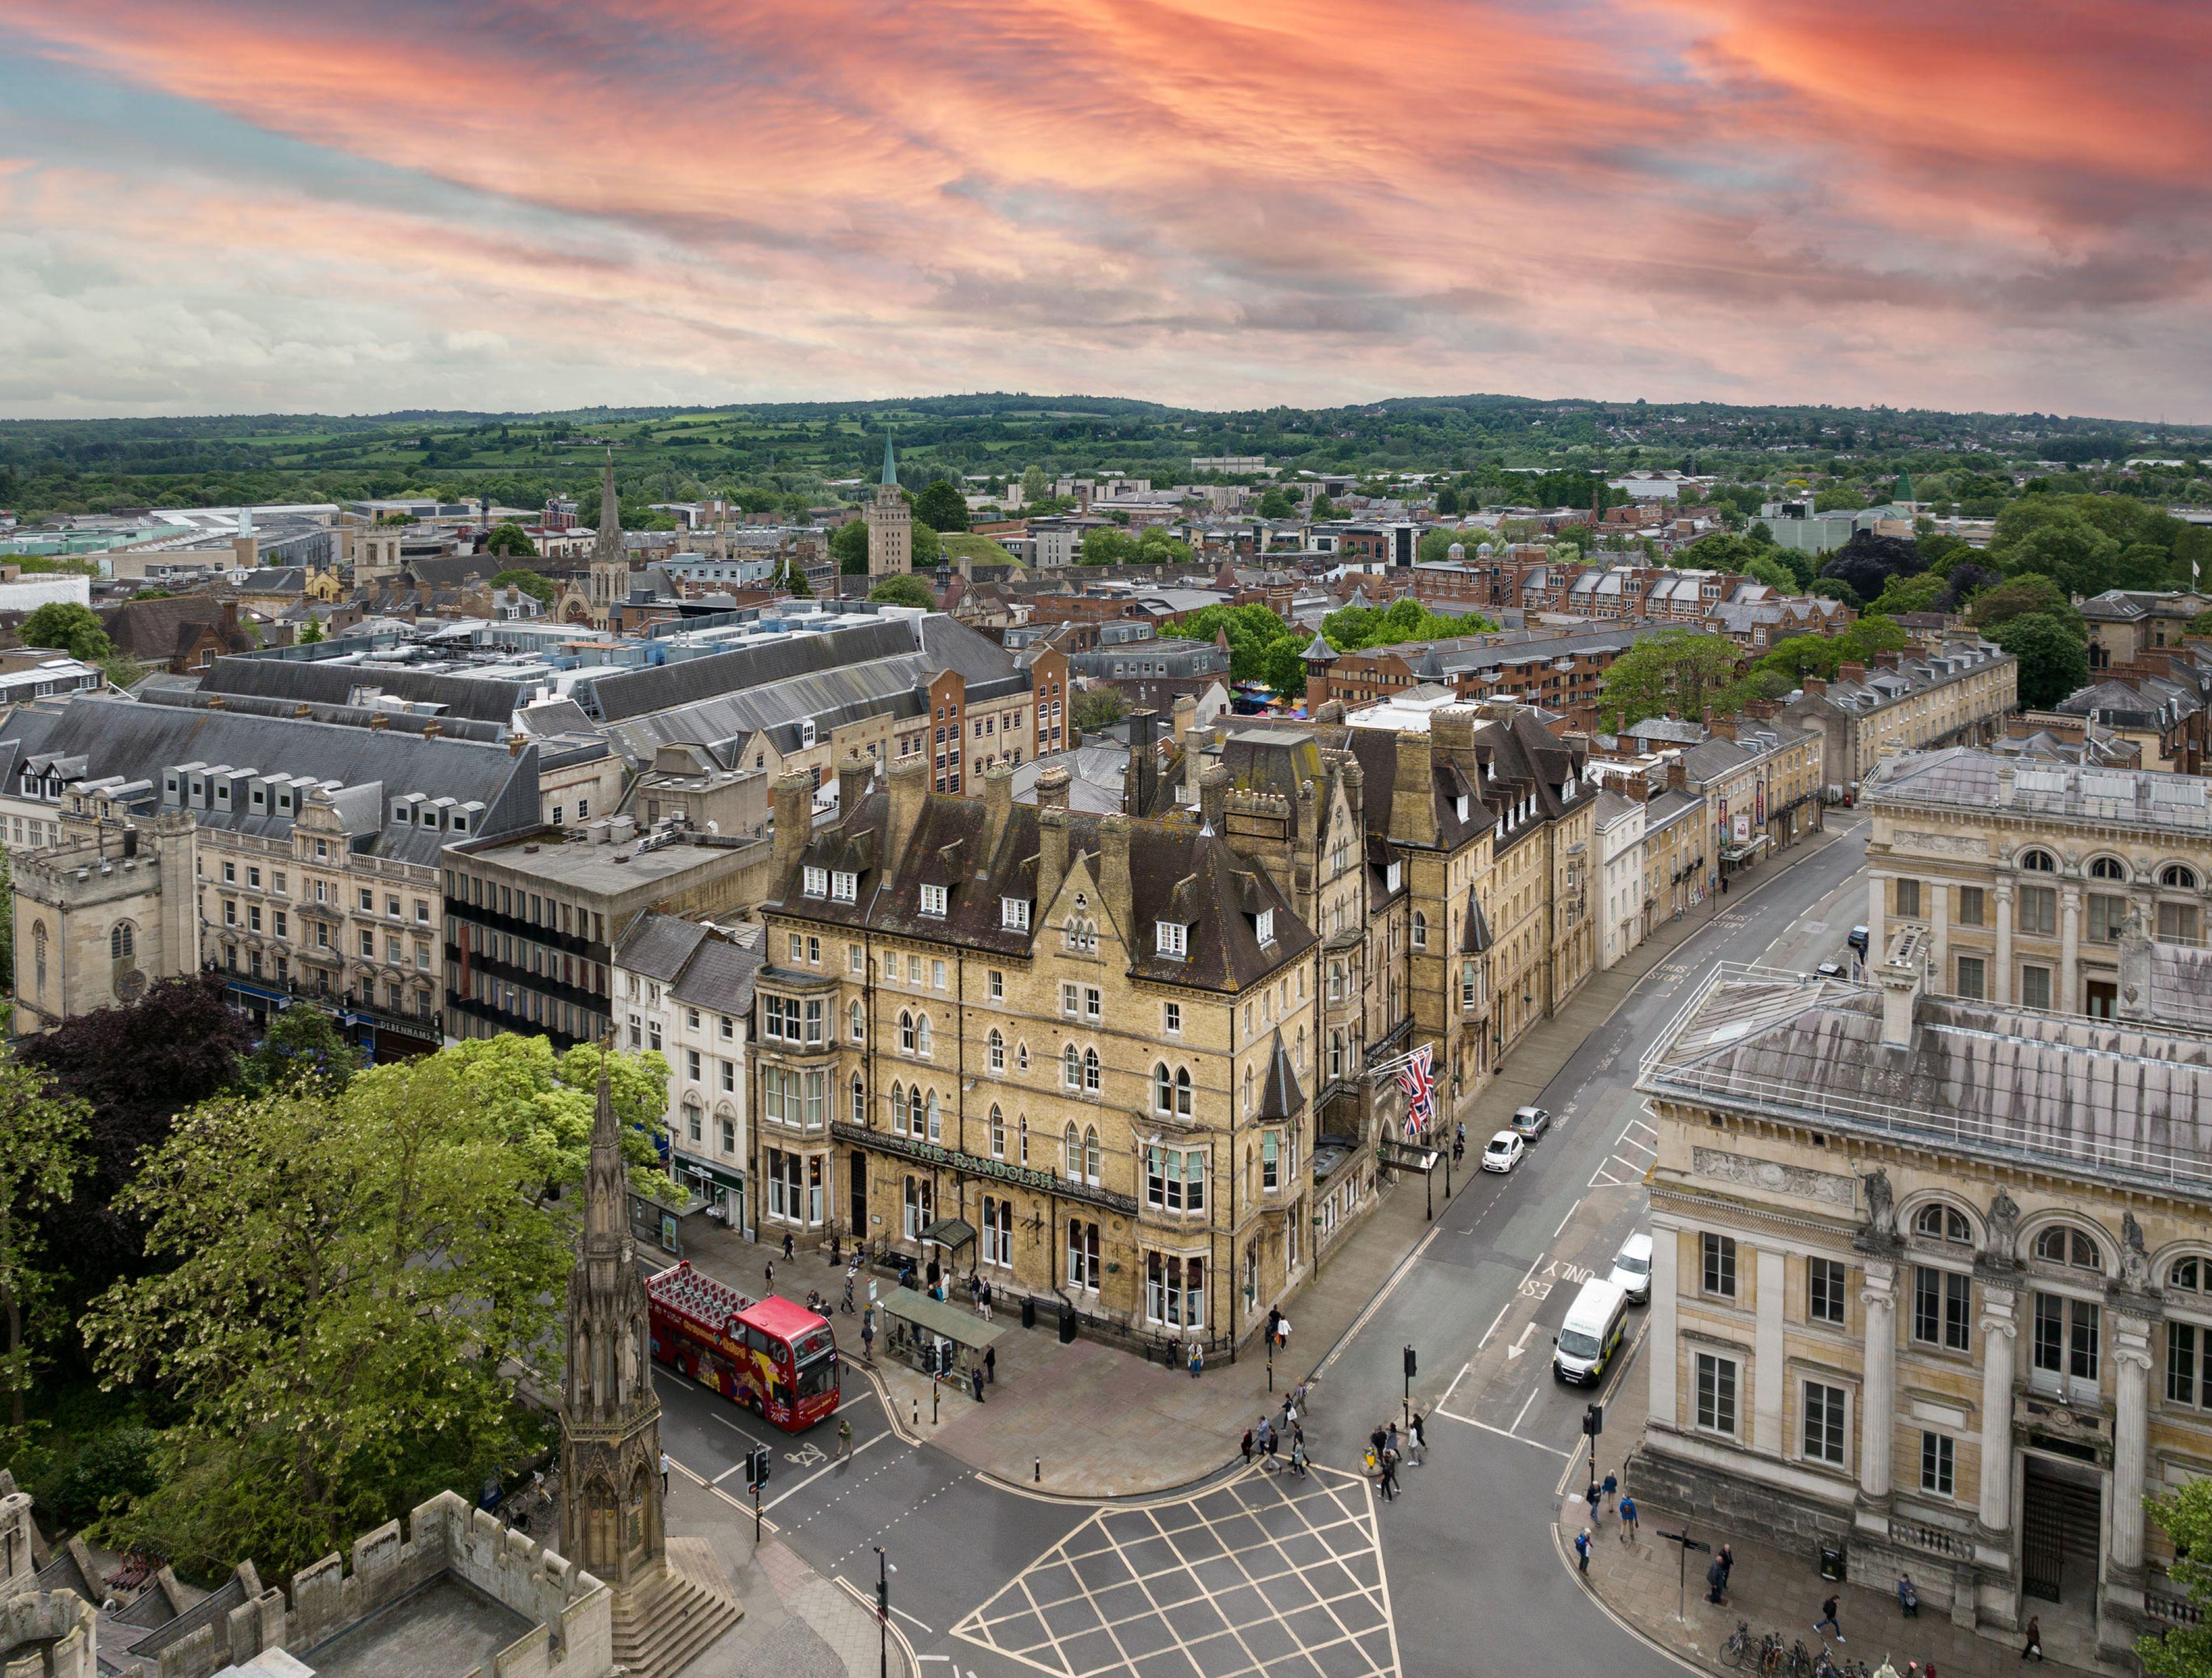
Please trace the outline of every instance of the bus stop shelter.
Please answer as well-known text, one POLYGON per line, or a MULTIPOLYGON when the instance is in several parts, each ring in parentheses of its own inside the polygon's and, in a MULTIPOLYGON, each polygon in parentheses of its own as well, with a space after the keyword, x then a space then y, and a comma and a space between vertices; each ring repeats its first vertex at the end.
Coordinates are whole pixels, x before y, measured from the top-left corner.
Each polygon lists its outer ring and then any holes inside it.
POLYGON ((957 1306, 933 1299, 918 1289, 894 1288, 881 1306, 890 1323, 885 1350, 925 1373, 941 1371, 949 1378, 967 1382, 972 1370, 981 1368, 988 1348, 1006 1331, 957 1306))

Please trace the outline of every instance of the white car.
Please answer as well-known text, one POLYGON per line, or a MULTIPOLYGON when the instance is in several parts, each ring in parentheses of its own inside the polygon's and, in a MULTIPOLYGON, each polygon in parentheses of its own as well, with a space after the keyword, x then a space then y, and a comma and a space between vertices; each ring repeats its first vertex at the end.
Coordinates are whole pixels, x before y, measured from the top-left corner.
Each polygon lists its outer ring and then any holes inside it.
POLYGON ((1481 1156, 1481 1167, 1486 1170, 1504 1173, 1511 1171, 1525 1153, 1527 1145, 1522 1137, 1510 1129, 1498 1131, 1493 1135, 1481 1156))
POLYGON ((1651 1235, 1639 1231, 1628 1237, 1615 1257, 1607 1280, 1620 1287, 1631 1304, 1646 1304, 1650 1297, 1653 1244, 1651 1235))

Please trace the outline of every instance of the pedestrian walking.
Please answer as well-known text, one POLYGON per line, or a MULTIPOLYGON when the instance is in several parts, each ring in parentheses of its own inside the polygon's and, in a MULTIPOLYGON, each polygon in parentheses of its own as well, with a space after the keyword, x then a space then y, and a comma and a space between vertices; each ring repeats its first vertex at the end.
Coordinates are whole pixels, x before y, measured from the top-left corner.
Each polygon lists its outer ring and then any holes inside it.
POLYGON ((793 1258, 795 1250, 795 1240, 793 1232, 787 1231, 784 1233, 782 1246, 783 1255, 787 1262, 793 1258))
POLYGON ((1401 1445, 1397 1423, 1391 1421, 1385 1431, 1384 1450, 1386 1455, 1394 1456, 1397 1455, 1401 1445))
POLYGON ((1277 1335, 1282 1315, 1279 1305, 1271 1305, 1268 1314, 1267 1323, 1267 1336, 1270 1341, 1273 1340, 1277 1335))
POLYGON ((1286 1315, 1279 1317, 1274 1328, 1274 1346, 1279 1352, 1285 1350, 1291 1331, 1291 1323, 1286 1315))
POLYGON ((659 1453, 659 1471, 663 1484, 664 1496, 668 1493, 672 1462, 669 1455, 665 1450, 659 1453))
POLYGON ((1194 1380, 1200 1378, 1203 1366, 1203 1355, 1201 1345, 1194 1340, 1191 1346, 1188 1365, 1190 1376, 1194 1380))
POLYGON ((1620 1480, 1614 1473, 1608 1471, 1602 1483, 1601 1489, 1607 1500, 1608 1509, 1617 1511, 1620 1480))
POLYGON ((1261 1458, 1262 1467, 1266 1466, 1265 1460, 1269 1451, 1272 1432, 1271 1425, 1266 1415, 1262 1414, 1257 1420, 1254 1431, 1256 1454, 1261 1458))
POLYGON ((1306 1477, 1308 1473, 1308 1460, 1302 1437, 1294 1436, 1290 1457, 1292 1472, 1298 1477, 1306 1477))
POLYGON ((1386 1500, 1395 1500, 1398 1489, 1396 1476, 1398 1456, 1395 1450, 1386 1450, 1381 1462, 1382 1493, 1386 1500))
POLYGON ((969 1370, 974 1399, 978 1404, 984 1401, 984 1389, 985 1382, 983 1371, 980 1365, 973 1365, 969 1370))
POLYGON ((1600 1521, 1599 1510, 1601 1496, 1601 1486, 1593 1480, 1588 1486, 1584 1495, 1593 1527, 1600 1521))
POLYGON ((772 1258, 766 1262, 764 1268, 765 1280, 764 1292, 770 1293, 774 1292, 775 1264, 772 1258))
POLYGON ((991 1283, 987 1280, 981 1288, 980 1303, 981 1316, 986 1322, 993 1321, 994 1316, 994 1292, 991 1283))
POLYGON ((1425 1418, 1419 1413, 1414 1413, 1411 1417, 1409 1426, 1409 1456, 1415 1466, 1425 1465, 1426 1444, 1425 1418))
POLYGON ((983 1361, 987 1383, 995 1385, 995 1347, 988 1347, 986 1350, 983 1361))
POLYGON ((852 1428, 849 1418, 840 1416, 838 1430, 839 1456, 849 1458, 852 1452, 852 1428))
POLYGON ((1291 1396, 1297 1409, 1303 1414, 1310 1407, 1310 1395, 1308 1384, 1301 1381, 1294 1389, 1291 1396))
POLYGON ((2045 1658, 2040 1641, 2039 1618, 2032 1615, 2027 1628, 2027 1640, 2020 1657, 2024 1661, 2032 1657, 2040 1664, 2045 1658))
POLYGON ((1245 1466, 1249 1468, 1251 1464, 1254 1454, 1255 1444, 1253 1431, 1248 1428, 1244 1432, 1241 1444, 1241 1449, 1245 1466))
POLYGON ((1620 1501, 1618 1511, 1621 1523, 1621 1538, 1624 1542, 1629 1541, 1636 1535, 1638 1523, 1638 1513, 1632 1497, 1624 1493, 1620 1501))
POLYGON ((1386 1444, 1385 1429, 1379 1424, 1370 1435, 1370 1447, 1378 1464, 1386 1444))
POLYGON ((1591 1530, 1585 1527, 1576 1537, 1575 1545, 1578 1560, 1578 1571, 1586 1576, 1589 1567, 1591 1543, 1591 1530))
POLYGON ((1279 1450, 1281 1438, 1279 1432, 1270 1425, 1267 1429, 1264 1445, 1263 1466, 1272 1472, 1279 1450))
POLYGON ((1842 1644, 1848 1640, 1841 1632, 1839 1622, 1837 1617, 1839 1602, 1838 1596, 1831 1595, 1822 1604, 1821 1617, 1814 1623, 1813 1629, 1818 1633, 1825 1625, 1833 1632, 1836 1643, 1842 1644))
POLYGON ((849 1272, 845 1279, 840 1310, 845 1314, 853 1314, 855 1309, 854 1301, 854 1278, 849 1272))
POLYGON ((872 1362, 872 1345, 876 1333, 872 1310, 864 1319, 861 1329, 864 1357, 872 1362))
POLYGON ((1917 1587, 1908 1573, 1902 1573, 1896 1589, 1902 1617, 1917 1618, 1919 1606, 1917 1587))
POLYGON ((1723 1603, 1728 1571, 1717 1555, 1708 1569, 1707 1580, 1709 1590, 1707 1600, 1709 1603, 1718 1605, 1723 1603))
POLYGON ((1732 1574, 1733 1566, 1732 1546, 1724 1542, 1720 1547, 1718 1561, 1722 1570, 1724 1590, 1732 1574))

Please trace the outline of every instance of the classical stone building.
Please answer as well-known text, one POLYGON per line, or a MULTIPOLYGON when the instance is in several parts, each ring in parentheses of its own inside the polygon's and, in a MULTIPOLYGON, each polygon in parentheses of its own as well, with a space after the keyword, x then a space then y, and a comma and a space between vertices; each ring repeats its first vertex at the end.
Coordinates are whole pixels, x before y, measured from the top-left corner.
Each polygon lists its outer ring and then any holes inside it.
POLYGON ((2090 1647, 2119 1659, 2139 1632, 2187 1613, 2166 1572, 2172 1548, 2144 1507, 2212 1464, 2212 1037, 2039 1014, 1921 993, 1931 933, 1916 925, 1893 933, 1869 985, 1723 969, 1652 1049, 1638 1080, 1659 1128, 1650 1189, 1654 1258, 1649 1342, 1650 1423, 1629 1476, 1641 1500, 1724 1530, 1765 1535, 1811 1568, 1819 1542, 1844 1544, 1851 1578, 1880 1590, 1910 1571, 1927 1608, 2003 1635, 2036 1614, 2055 1656, 2086 1665, 2090 1647))
POLYGON ((2132 929, 2149 942, 2191 951, 2203 945, 2212 870, 2212 787, 2201 777, 2106 767, 2020 762, 1984 751, 1958 749, 1885 759, 1862 792, 1869 815, 1868 921, 1875 950, 1899 926, 1925 927, 1931 988, 1969 999, 2108 1017, 2123 1010, 2123 948, 2132 929))
POLYGON ((863 511, 867 530, 868 571, 871 578, 908 574, 912 568, 912 513, 897 482, 892 440, 886 431, 883 472, 872 500, 863 511))
POLYGON ((1071 812, 1064 769, 1041 774, 1036 807, 1012 803, 1010 765, 984 771, 981 798, 933 793, 926 761, 893 763, 886 789, 861 795, 867 760, 845 760, 838 822, 808 834, 808 778, 787 775, 775 787, 779 891, 764 910, 767 963, 756 978, 756 1179, 783 1185, 755 1209, 766 1231, 839 1231, 929 1263, 978 1270, 1010 1294, 1058 1295, 1085 1315, 1147 1339, 1241 1341, 1311 1273, 1315 1206, 1350 1173, 1371 1190, 1371 1165, 1316 1157, 1316 939, 1280 882, 1188 812, 1156 819, 1071 812))
POLYGON ((1833 679, 1807 676, 1798 694, 1777 711, 1782 733, 1816 732, 1822 739, 1826 796, 1851 798, 1885 753, 1927 751, 1958 744, 1987 744, 2002 730, 2002 717, 2017 705, 2017 660, 1971 632, 1947 641, 1940 654, 1880 653, 1873 667, 1844 664, 1833 679))

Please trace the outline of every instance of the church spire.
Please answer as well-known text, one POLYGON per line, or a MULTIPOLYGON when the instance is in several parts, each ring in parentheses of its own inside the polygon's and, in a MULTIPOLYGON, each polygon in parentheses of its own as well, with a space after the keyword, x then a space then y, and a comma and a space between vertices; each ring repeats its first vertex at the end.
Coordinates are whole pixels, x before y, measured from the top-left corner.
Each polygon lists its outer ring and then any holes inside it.
POLYGON ((886 424, 884 462, 880 483, 884 486, 896 487, 897 482, 891 429, 886 424))
POLYGON ((617 562, 627 563, 623 547, 623 529, 611 447, 607 452, 602 491, 602 502, 593 557, 594 563, 617 562))

